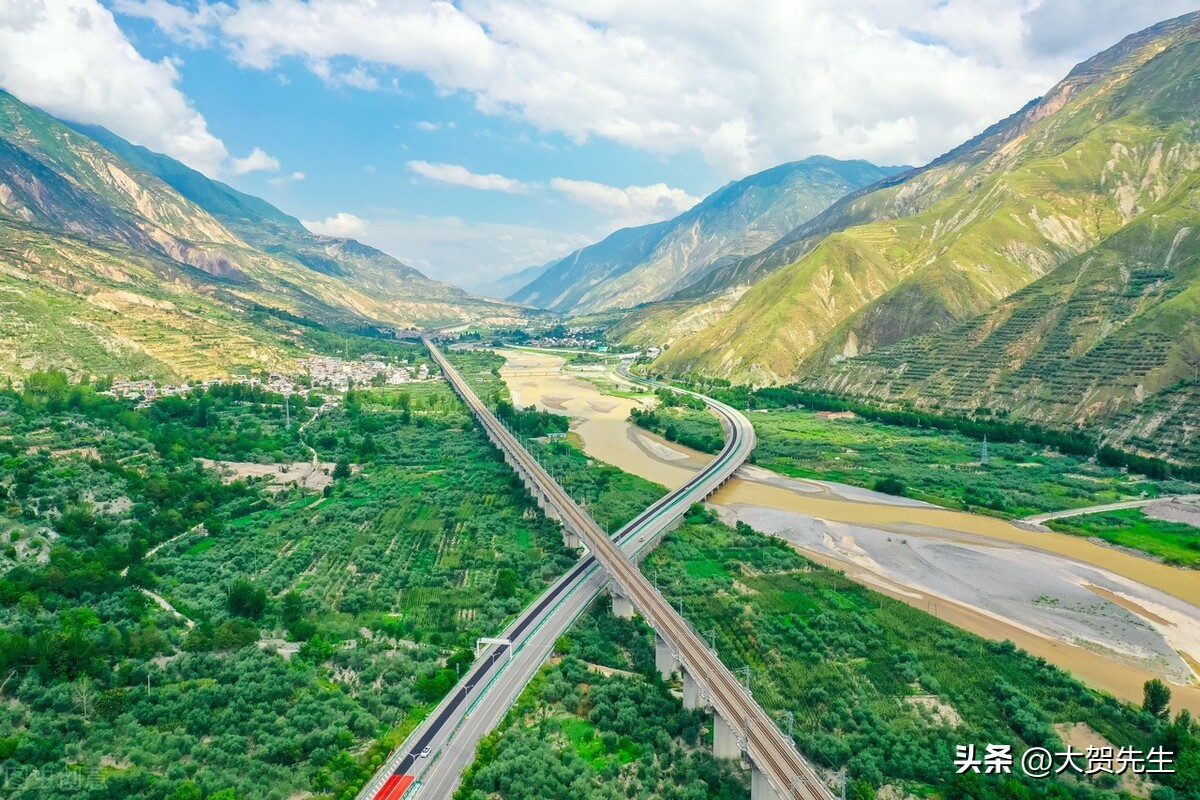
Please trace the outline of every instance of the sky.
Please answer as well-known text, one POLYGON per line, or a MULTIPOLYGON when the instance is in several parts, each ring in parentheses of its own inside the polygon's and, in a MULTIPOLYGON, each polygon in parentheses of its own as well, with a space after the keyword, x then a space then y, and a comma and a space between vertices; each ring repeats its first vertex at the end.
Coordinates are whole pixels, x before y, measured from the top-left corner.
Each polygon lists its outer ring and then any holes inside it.
POLYGON ((558 258, 617 229, 670 218, 729 181, 775 165, 817 154, 889 165, 925 163, 1041 95, 1081 60, 1154 22, 1196 9, 1196 0, 757 0, 456 0, 0 0, 0 87, 60 117, 100 125, 273 203, 317 232, 348 236, 378 247, 433 277, 476 289, 505 274, 558 258))

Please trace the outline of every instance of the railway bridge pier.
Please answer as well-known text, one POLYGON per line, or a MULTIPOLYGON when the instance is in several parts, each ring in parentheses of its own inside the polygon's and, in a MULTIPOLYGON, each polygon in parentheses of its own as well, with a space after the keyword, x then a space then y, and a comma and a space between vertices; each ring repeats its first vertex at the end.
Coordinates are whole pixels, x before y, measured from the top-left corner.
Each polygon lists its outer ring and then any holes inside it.
MULTIPOLYGON (((715 710, 708 688, 684 664, 677 653, 663 637, 655 635, 655 654, 656 668, 664 681, 670 680, 678 673, 682 681, 683 705, 685 709, 702 709, 712 715, 713 753, 716 758, 741 760, 749 764, 751 775, 751 800, 781 800, 780 796, 772 786, 767 776, 749 756, 749 726, 753 724, 749 718, 735 721, 727 719, 715 710)), ((614 594, 613 599, 615 609, 619 595, 614 594)))

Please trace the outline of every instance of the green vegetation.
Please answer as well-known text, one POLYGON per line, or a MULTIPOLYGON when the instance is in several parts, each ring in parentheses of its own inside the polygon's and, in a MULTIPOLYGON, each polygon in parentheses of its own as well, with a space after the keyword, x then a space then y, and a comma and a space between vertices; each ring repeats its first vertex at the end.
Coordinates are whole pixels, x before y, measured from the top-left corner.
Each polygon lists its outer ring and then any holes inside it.
MULTIPOLYGON (((960 401, 969 406, 998 405, 1065 425, 1130 407, 1188 374, 1179 350, 1198 335, 1178 336, 1196 313, 1195 238, 1179 233, 1195 227, 1196 105, 1183 102, 1198 74, 1197 18, 1186 17, 1144 30, 1093 58, 1038 100, 926 167, 846 199, 765 251, 716 271, 711 290, 750 284, 727 314, 685 303, 674 310, 673 344, 655 363, 672 374, 700 371, 763 385, 828 371, 824 386, 847 391, 960 401), (1069 289, 1034 305, 1006 304, 1004 299, 1046 275, 1069 289), (861 371, 853 354, 890 355, 888 345, 925 334, 937 337, 937 348, 917 339, 902 358, 861 371), (955 325, 997 308, 969 337, 955 325), (1174 155, 1152 163, 1140 155, 1159 148, 1174 155), (1014 339, 980 342, 1001 327, 1014 339), (1142 229, 1122 242, 1125 228, 1142 229), (696 320, 714 320, 697 332, 696 320)), ((1137 429, 1160 443, 1172 438, 1153 417, 1142 419, 1137 429)), ((652 333, 632 330, 626 341, 651 341, 652 333)), ((703 304, 719 292, 691 294, 703 304)))
POLYGON ((817 765, 834 771, 846 766, 857 791, 868 798, 882 785, 894 785, 922 797, 937 789, 945 798, 1108 798, 1115 783, 1102 777, 1046 783, 1015 777, 955 775, 954 758, 956 744, 1007 743, 1018 753, 1033 745, 1062 748, 1058 724, 1084 722, 1114 745, 1143 748, 1159 743, 1178 752, 1175 776, 1163 776, 1156 798, 1200 798, 1200 729, 1184 711, 1171 723, 1160 692, 1148 690, 1153 703, 1146 713, 1083 687, 1065 672, 1006 643, 989 642, 853 582, 839 573, 809 562, 782 542, 762 535, 741 523, 734 529, 694 515, 644 562, 643 571, 669 586, 671 602, 682 601, 686 617, 697 630, 716 629, 716 650, 731 670, 750 665, 753 695, 768 712, 794 714, 796 743, 817 765))
POLYGON ((0 761, 6 797, 40 799, 68 784, 88 798, 173 797, 285 798, 307 790, 319 797, 349 797, 455 681, 476 636, 492 632, 572 563, 555 526, 536 513, 522 488, 444 383, 352 392, 301 430, 314 414, 293 397, 292 427, 285 426, 278 397, 208 391, 139 410, 55 375, 34 375, 23 392, 0 391, 0 638, 0 761), (192 460, 196 454, 264 463, 309 459, 308 444, 323 463, 348 465, 324 491, 260 479, 224 479, 192 460), (162 608, 146 591, 165 597, 178 613, 162 608))
POLYGON ((557 644, 562 660, 544 667, 522 694, 499 727, 481 742, 477 757, 455 796, 455 800, 482 800, 498 796, 510 800, 540 800, 557 797, 585 800, 622 800, 631 796, 670 800, 739 800, 745 796, 744 779, 731 765, 714 760, 703 736, 704 715, 698 711, 686 711, 655 672, 653 634, 643 623, 618 619, 601 609, 601 600, 579 619, 569 635, 557 644))
POLYGON ((1200 528, 1191 525, 1160 520, 1146 516, 1141 509, 1133 508, 1047 521, 1047 526, 1060 532, 1089 537, 1098 537, 1114 544, 1146 552, 1163 559, 1166 563, 1200 569, 1200 528))
POLYGON ((711 453, 719 452, 723 446, 724 436, 720 423, 715 416, 707 411, 684 406, 672 406, 660 403, 659 407, 651 410, 632 409, 630 419, 636 425, 659 434, 668 440, 702 452, 711 453))
POLYGON ((1042 512, 1120 501, 1145 495, 1154 496, 1194 491, 1193 485, 1177 481, 1153 481, 1096 463, 1083 456, 1067 454, 1033 443, 988 441, 988 464, 981 465, 982 441, 954 432, 921 427, 906 427, 858 418, 827 418, 811 411, 776 411, 750 414, 759 440, 754 463, 790 476, 831 480, 909 496, 949 507, 1015 517, 1042 512))
POLYGON ((878 167, 862 160, 842 161, 823 156, 778 165, 720 188, 689 210, 672 219, 651 225, 620 229, 604 239, 554 263, 509 296, 518 302, 547 305, 554 311, 592 314, 587 324, 607 321, 597 311, 627 308, 666 297, 704 282, 713 265, 735 260, 755 252, 815 216, 844 195, 896 172, 897 168, 878 167))
MULTIPOLYGON (((749 415, 759 440, 753 459, 756 464, 795 477, 837 481, 898 495, 905 495, 947 507, 1011 517, 1125 500, 1131 498, 1195 492, 1195 485, 1178 480, 1149 480, 1086 457, 1087 447, 1077 446, 1076 435, 1060 440, 1057 434, 989 418, 941 417, 925 412, 883 409, 864 403, 777 387, 750 391, 745 387, 713 384, 700 387, 727 402, 759 410, 749 415), (980 464, 985 433, 988 437, 988 464, 980 464), (810 408, 837 412, 853 411, 849 417, 824 415, 810 408), (804 402, 806 410, 777 410, 804 402)), ((632 421, 669 439, 710 453, 721 447, 719 424, 709 413, 677 407, 644 412, 635 409, 632 421)), ((1146 523, 1163 535, 1151 536, 1144 528, 1120 543, 1179 560, 1195 554, 1179 526, 1146 523), (1169 554, 1153 547, 1156 537, 1171 549, 1169 554)))
POLYGON ((0 215, 0 239, 7 267, 0 275, 0 375, 20 377, 43 369, 63 369, 75 376, 105 374, 165 379, 208 378, 259 370, 294 371, 293 357, 342 350, 341 345, 297 349, 296 339, 312 340, 334 331, 385 331, 458 320, 466 308, 485 314, 512 308, 478 300, 428 278, 384 253, 350 240, 320 237, 260 199, 244 195, 169 158, 133 145, 100 128, 75 129, 0 91, 0 168, 11 191, 0 215))

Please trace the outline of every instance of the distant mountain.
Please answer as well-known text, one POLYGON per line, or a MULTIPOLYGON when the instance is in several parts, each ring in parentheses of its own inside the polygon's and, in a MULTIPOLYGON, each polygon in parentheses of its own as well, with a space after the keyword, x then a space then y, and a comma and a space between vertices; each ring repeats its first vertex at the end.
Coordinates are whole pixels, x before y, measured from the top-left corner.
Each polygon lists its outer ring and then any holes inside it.
POLYGON ((657 364, 668 372, 696 371, 764 384, 788 381, 910 337, 953 328, 1100 244, 1178 193, 1200 164, 1200 145, 1195 134, 1200 63, 1196 52, 1200 15, 1192 14, 1148 28, 1082 64, 1041 99, 928 165, 844 198, 761 253, 714 271, 697 297, 678 296, 669 308, 649 308, 626 320, 618 333, 636 343, 674 343, 657 364))
POLYGON ((294 351, 291 320, 305 318, 328 324, 403 326, 448 322, 490 314, 513 315, 513 307, 485 302, 427 278, 385 254, 350 240, 315 235, 269 204, 211 180, 173 160, 132 145, 105 131, 92 130, 92 138, 0 91, 0 374, 17 375, 37 368, 58 367, 77 372, 203 377, 239 370, 285 365, 294 351))
POLYGON ((676 218, 656 224, 618 230, 600 242, 579 250, 554 264, 508 298, 514 301, 561 312, 576 314, 630 307, 667 297, 705 278, 710 272, 751 253, 758 252, 847 193, 896 173, 900 168, 878 167, 864 161, 841 161, 824 157, 816 157, 784 164, 728 184, 676 218))
POLYGON ((544 264, 528 267, 491 281, 475 285, 468 285, 469 289, 478 296, 500 299, 507 298, 542 275, 552 266, 557 263, 557 259, 544 264))

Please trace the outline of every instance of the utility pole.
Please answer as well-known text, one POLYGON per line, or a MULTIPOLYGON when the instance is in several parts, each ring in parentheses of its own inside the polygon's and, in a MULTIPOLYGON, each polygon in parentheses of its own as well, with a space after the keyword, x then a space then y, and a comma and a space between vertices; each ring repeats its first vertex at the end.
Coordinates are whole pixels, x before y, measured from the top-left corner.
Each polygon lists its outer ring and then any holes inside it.
POLYGON ((782 712, 782 714, 788 726, 788 734, 789 738, 793 738, 794 726, 794 714, 789 710, 782 712))
POLYGON ((717 632, 715 628, 713 628, 706 632, 706 634, 709 638, 710 648, 711 651, 716 652, 715 643, 715 639, 717 632))
POLYGON ((750 688, 750 683, 751 667, 748 665, 746 665, 739 671, 744 673, 744 679, 745 687, 749 692, 750 688))

